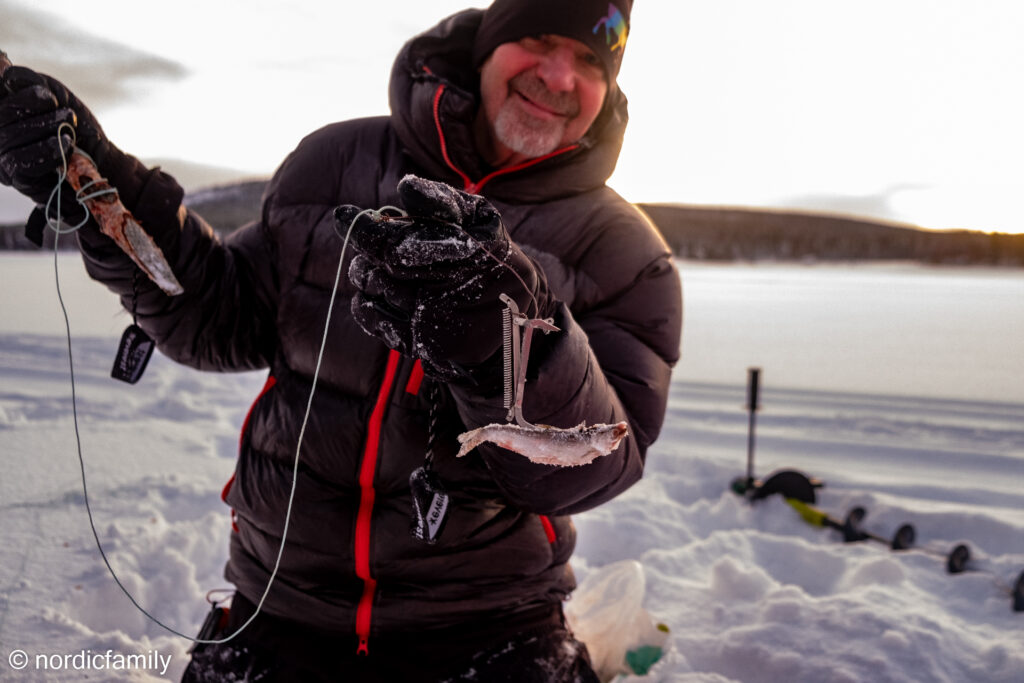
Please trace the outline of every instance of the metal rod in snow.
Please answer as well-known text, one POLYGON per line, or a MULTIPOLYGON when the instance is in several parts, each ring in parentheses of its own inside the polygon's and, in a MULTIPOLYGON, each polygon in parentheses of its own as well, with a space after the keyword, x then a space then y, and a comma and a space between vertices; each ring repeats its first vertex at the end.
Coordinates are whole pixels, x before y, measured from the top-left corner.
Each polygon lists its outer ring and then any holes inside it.
POLYGON ((747 481, 748 487, 752 485, 754 481, 754 456, 756 411, 760 408, 759 401, 759 388, 760 368, 748 368, 748 402, 747 406, 749 413, 748 440, 747 477, 747 481))

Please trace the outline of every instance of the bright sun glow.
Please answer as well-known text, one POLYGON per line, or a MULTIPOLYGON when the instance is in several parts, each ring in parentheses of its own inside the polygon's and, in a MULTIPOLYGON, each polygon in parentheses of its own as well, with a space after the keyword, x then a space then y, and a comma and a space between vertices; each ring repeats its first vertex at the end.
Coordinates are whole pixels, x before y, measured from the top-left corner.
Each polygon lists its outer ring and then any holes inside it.
MULTIPOLYGON (((630 200, 828 209, 914 223, 925 227, 1024 232, 1024 218, 1012 203, 1024 190, 1020 161, 1024 156, 1024 104, 1010 83, 1024 68, 1018 37, 1024 33, 1024 4, 1011 0, 975 4, 960 0, 866 0, 852 5, 793 0, 769 3, 700 0, 693 2, 641 2, 636 5, 620 82, 630 101, 631 125, 611 185, 630 200)), ((186 0, 168 5, 112 0, 99 12, 84 12, 75 0, 50 0, 43 15, 29 0, 8 0, 10 10, 46 17, 55 34, 103 38, 108 52, 120 45, 181 65, 186 73, 176 78, 130 80, 128 94, 93 106, 116 144, 144 158, 175 159, 268 175, 304 135, 331 121, 388 112, 386 83, 395 53, 407 38, 466 5, 458 0, 423 3, 401 0, 372 3, 305 2, 286 6, 269 0, 209 2, 186 0)), ((2 34, 11 57, 53 63, 51 44, 2 34)), ((58 74, 75 87, 75 68, 88 68, 87 58, 58 74)))

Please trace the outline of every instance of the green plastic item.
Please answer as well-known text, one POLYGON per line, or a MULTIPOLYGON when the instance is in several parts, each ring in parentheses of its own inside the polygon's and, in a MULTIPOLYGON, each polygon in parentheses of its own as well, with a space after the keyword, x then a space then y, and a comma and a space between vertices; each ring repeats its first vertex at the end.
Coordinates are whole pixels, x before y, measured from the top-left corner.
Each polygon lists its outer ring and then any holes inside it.
POLYGON ((636 675, 646 675, 654 664, 661 658, 663 651, 660 646, 644 645, 632 650, 627 651, 625 659, 628 666, 636 675))

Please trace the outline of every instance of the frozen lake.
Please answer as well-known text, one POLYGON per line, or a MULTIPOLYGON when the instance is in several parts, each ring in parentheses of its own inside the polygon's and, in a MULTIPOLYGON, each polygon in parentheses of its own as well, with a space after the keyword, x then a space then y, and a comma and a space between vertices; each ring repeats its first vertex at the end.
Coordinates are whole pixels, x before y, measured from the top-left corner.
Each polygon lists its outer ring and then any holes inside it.
MULTIPOLYGON (((683 359, 677 370, 680 381, 743 384, 749 366, 761 366, 766 386, 925 397, 1024 402, 1024 270, 965 267, 932 267, 914 264, 805 265, 783 264, 710 264, 703 262, 680 262, 684 293, 683 359)), ((55 296, 52 254, 0 253, 0 333, 63 334, 63 323, 55 296)), ((76 254, 60 254, 61 273, 74 336, 119 336, 128 321, 114 296, 87 278, 76 254)))
POLYGON ((743 382, 747 366, 761 366, 768 386, 948 398, 1024 402, 1024 270, 922 266, 914 264, 814 265, 801 266, 789 264, 713 265, 697 262, 680 263, 684 285, 684 331, 683 360, 679 370, 682 381, 743 382))

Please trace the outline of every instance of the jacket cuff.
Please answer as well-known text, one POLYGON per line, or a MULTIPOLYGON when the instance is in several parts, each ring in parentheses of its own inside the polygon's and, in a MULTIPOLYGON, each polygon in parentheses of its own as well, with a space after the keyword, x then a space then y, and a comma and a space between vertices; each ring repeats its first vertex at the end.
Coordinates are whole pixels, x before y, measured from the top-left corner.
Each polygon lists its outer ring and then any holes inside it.
POLYGON ((112 145, 99 170, 117 190, 122 203, 144 225, 151 224, 155 227, 161 224, 169 217, 175 217, 184 196, 184 191, 174 178, 157 168, 150 169, 133 156, 125 154, 112 145))
MULTIPOLYGON (((178 215, 184 196, 184 191, 174 178, 158 168, 150 169, 134 157, 123 153, 115 147, 112 148, 98 169, 103 177, 117 190, 119 199, 149 234, 163 246, 169 233, 173 234, 181 227, 178 215)), ((91 250, 103 249, 111 245, 107 237, 101 235, 98 226, 92 218, 87 229, 79 231, 78 236, 84 247, 91 250)))

